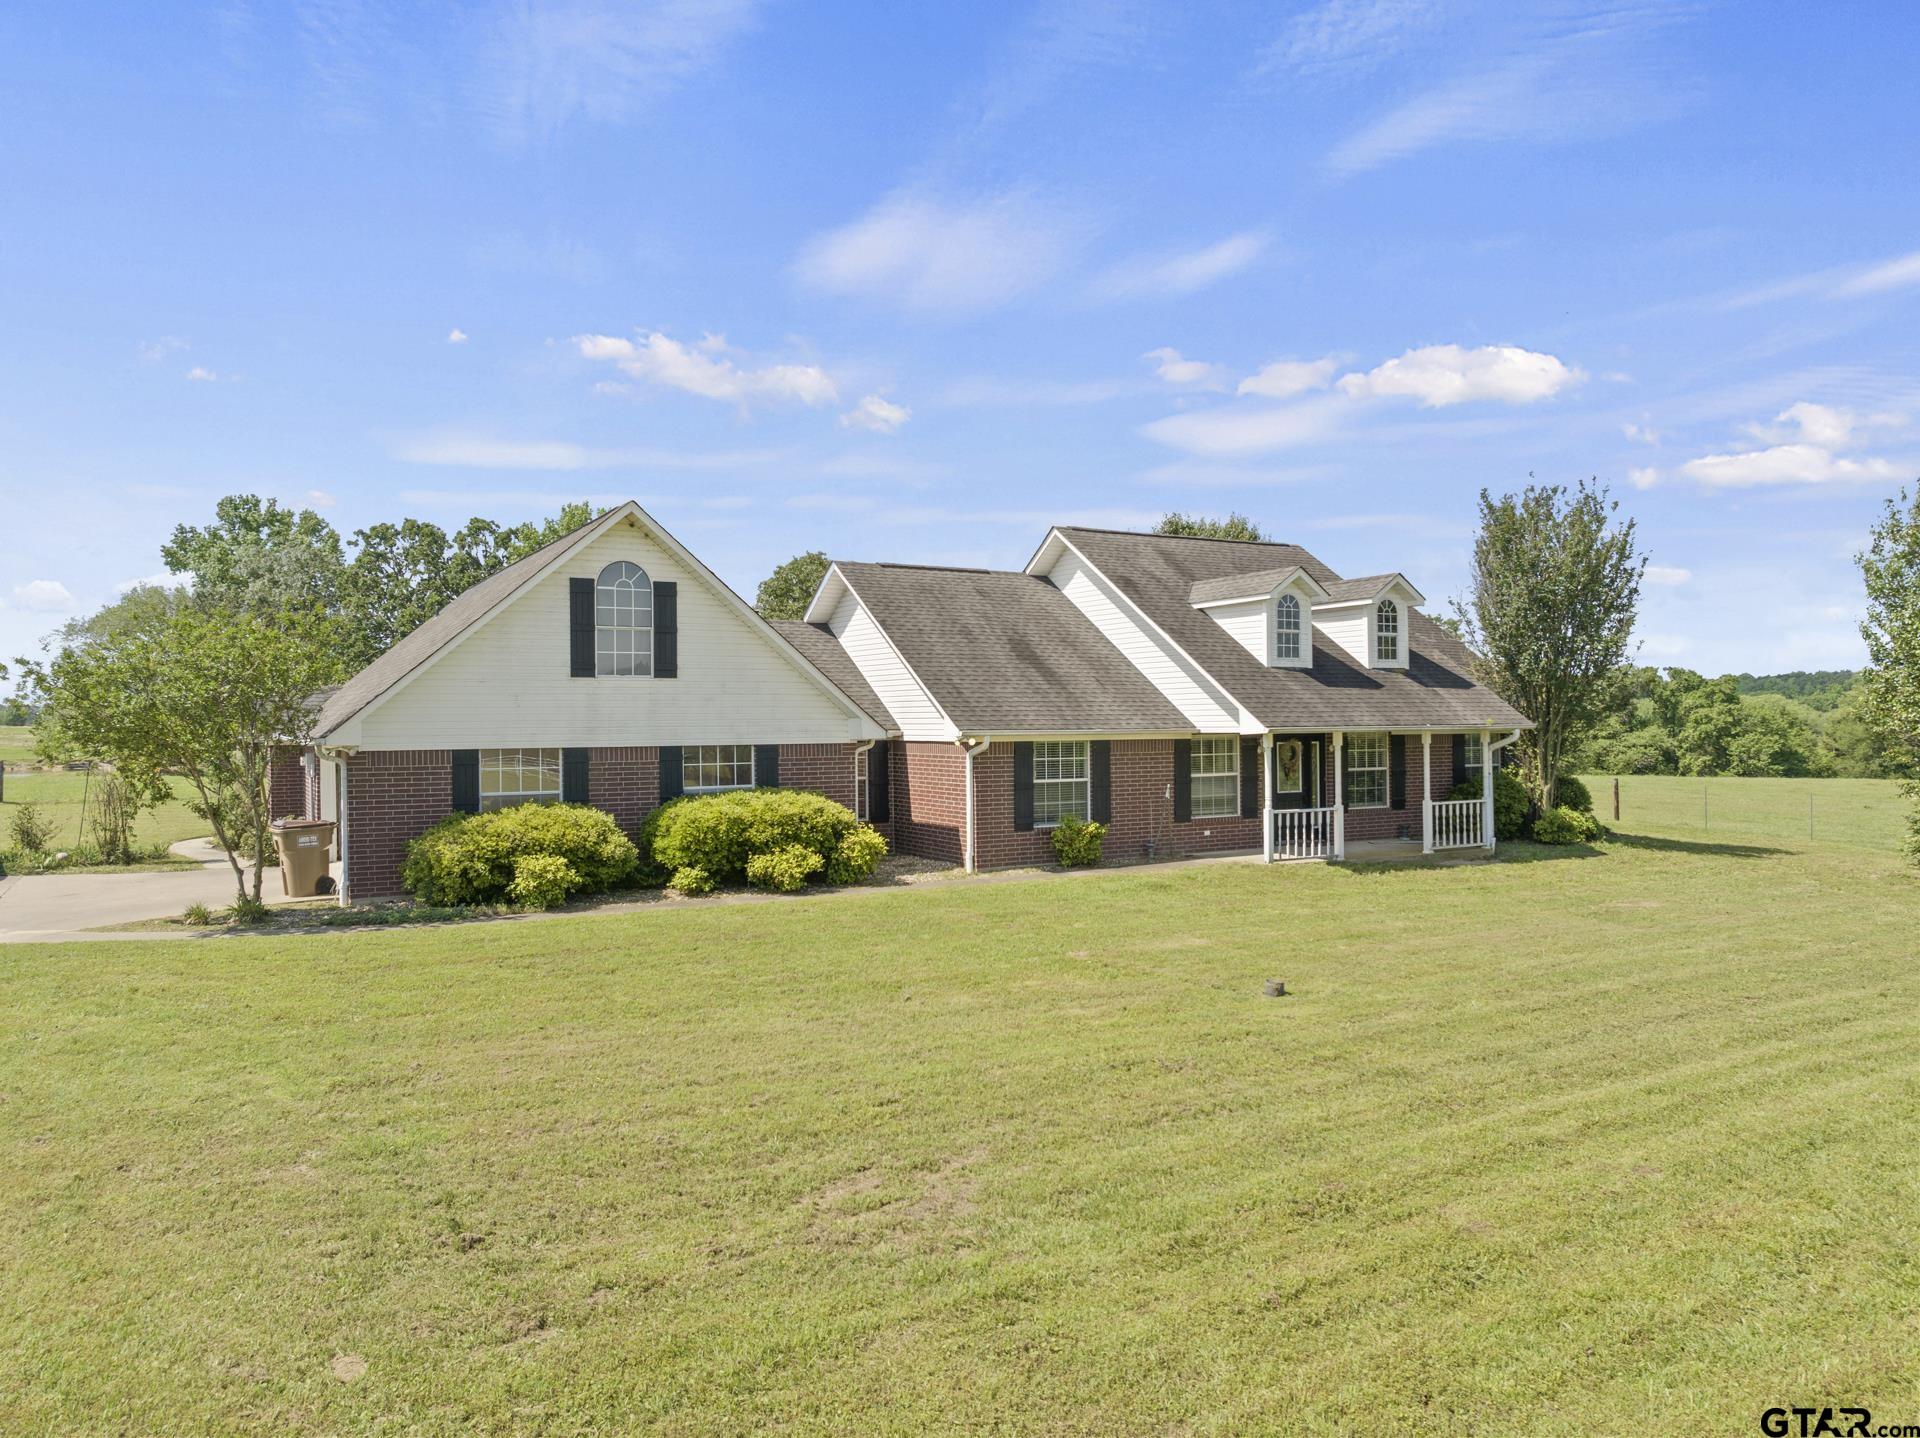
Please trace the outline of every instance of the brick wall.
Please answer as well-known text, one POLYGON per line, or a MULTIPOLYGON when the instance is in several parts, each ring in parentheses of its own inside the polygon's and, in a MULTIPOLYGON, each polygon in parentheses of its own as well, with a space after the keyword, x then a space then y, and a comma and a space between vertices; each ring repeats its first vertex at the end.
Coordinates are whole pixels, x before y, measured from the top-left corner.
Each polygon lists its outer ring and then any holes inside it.
POLYGON ((400 871, 407 843, 450 812, 452 795, 452 758, 449 750, 362 751, 345 760, 347 814, 345 887, 354 901, 401 896, 400 871))
MULTIPOLYGON (((1422 801, 1422 745, 1419 735, 1407 735, 1406 740, 1406 766, 1405 809, 1349 809, 1345 816, 1345 834, 1349 841, 1397 838, 1404 828, 1407 838, 1421 838, 1422 801)), ((1433 798, 1444 799, 1452 786, 1452 739, 1450 735, 1434 735, 1431 751, 1433 770, 1433 798)), ((1326 751, 1325 794, 1330 802, 1333 795, 1330 746, 1326 751)))
POLYGON ((302 761, 302 749, 292 745, 276 745, 270 753, 267 784, 270 818, 311 817, 318 815, 317 804, 310 809, 307 804, 309 784, 302 761))
POLYGON ((965 802, 964 786, 965 760, 962 751, 952 743, 891 740, 889 764, 893 841, 899 852, 957 863, 962 861, 965 802))
POLYGON ((610 747, 591 749, 589 759, 588 782, 590 804, 611 814, 629 836, 637 836, 641 824, 659 803, 659 750, 653 747, 610 747))

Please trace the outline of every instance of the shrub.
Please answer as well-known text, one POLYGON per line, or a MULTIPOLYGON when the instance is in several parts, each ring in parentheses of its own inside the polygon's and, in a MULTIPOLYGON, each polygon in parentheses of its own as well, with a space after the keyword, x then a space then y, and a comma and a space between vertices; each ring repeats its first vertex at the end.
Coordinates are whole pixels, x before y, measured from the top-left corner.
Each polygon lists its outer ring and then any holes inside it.
POLYGON ((1591 792, 1581 779, 1572 775, 1561 775, 1557 781, 1555 798, 1557 805, 1590 815, 1594 812, 1591 792))
POLYGON ((94 786, 94 805, 91 822, 101 861, 108 864, 130 864, 135 861, 132 837, 135 820, 141 807, 136 790, 119 775, 110 773, 100 777, 94 786))
POLYGON ((818 794, 798 790, 756 789, 697 796, 673 800, 653 812, 642 827, 641 846, 664 871, 675 871, 689 867, 703 869, 715 884, 737 883, 746 879, 749 859, 796 843, 814 853, 828 864, 845 838, 861 826, 851 810, 818 794))
POLYGON ((833 884, 847 884, 860 882, 871 876, 887 852, 887 842, 876 829, 863 825, 846 834, 826 861, 826 879, 833 884))
POLYGON ((205 903, 192 903, 184 911, 182 917, 187 924, 198 926, 209 926, 217 922, 212 911, 205 903))
POLYGON ((11 821, 11 831, 15 846, 23 855, 37 855, 45 853, 53 837, 53 825, 34 802, 26 802, 17 807, 11 821))
POLYGON ((566 859, 554 854, 529 853, 517 855, 513 860, 513 878, 506 895, 517 907, 533 910, 550 909, 564 902, 569 893, 580 887, 579 876, 566 859))
POLYGON ((1077 816, 1069 815, 1062 818, 1052 834, 1052 843, 1059 864, 1064 868, 1090 866, 1099 863, 1108 829, 1105 824, 1080 820, 1077 816))
POLYGON ((251 925, 264 922, 270 917, 270 909, 267 904, 249 895, 237 897, 233 904, 227 911, 227 916, 235 923, 251 925))
POLYGON ((442 905, 476 904, 507 899, 517 876, 517 861, 526 856, 548 856, 562 861, 571 873, 565 893, 604 891, 634 878, 638 868, 638 851, 609 814, 586 806, 567 804, 523 804, 486 813, 454 816, 437 824, 409 844, 401 882, 418 901, 442 905))
POLYGON ((794 843, 754 855, 748 859, 746 869, 748 881, 756 886, 787 893, 797 892, 805 886, 809 878, 824 869, 826 862, 818 853, 802 844, 794 843))
MULTIPOLYGON (((1517 777, 1505 769, 1497 769, 1494 789, 1495 837, 1500 840, 1518 839, 1524 834, 1531 802, 1526 790, 1517 777)), ((1480 798, 1482 793, 1479 776, 1474 776, 1455 785, 1448 797, 1452 799, 1480 798)))
POLYGON ((716 882, 705 869, 694 866, 683 866, 673 872, 667 882, 666 887, 684 896, 693 897, 711 893, 717 886, 716 882))
POLYGON ((1598 838, 1600 833, 1600 824, 1592 815, 1561 805, 1541 813, 1534 823, 1534 838, 1540 843, 1552 845, 1565 845, 1588 842, 1598 838))

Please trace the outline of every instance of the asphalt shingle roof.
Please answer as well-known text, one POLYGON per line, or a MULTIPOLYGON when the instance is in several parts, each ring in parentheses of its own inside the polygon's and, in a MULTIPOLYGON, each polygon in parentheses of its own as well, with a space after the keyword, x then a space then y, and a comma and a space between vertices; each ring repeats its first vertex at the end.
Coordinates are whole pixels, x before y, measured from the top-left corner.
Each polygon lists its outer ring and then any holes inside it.
POLYGON ((955 725, 969 733, 1184 732, 1191 724, 1049 581, 1025 573, 842 562, 838 569, 955 725))
POLYGON ((1222 576, 1198 581, 1190 588, 1189 603, 1197 604, 1265 596, 1296 575, 1304 572, 1297 564, 1282 567, 1222 576))
POLYGON ((1297 565, 1331 591, 1343 581, 1312 554, 1296 545, 1200 539, 1064 527, 1059 532, 1260 721, 1274 730, 1521 727, 1529 722, 1496 694, 1471 679, 1472 655, 1457 638, 1417 610, 1409 632, 1410 656, 1407 670, 1369 669, 1315 632, 1311 668, 1269 668, 1190 602, 1195 585, 1213 579, 1297 565))
POLYGON ((826 625, 794 621, 772 621, 773 626, 786 640, 850 698, 871 718, 887 729, 897 731, 900 727, 851 657, 826 625))

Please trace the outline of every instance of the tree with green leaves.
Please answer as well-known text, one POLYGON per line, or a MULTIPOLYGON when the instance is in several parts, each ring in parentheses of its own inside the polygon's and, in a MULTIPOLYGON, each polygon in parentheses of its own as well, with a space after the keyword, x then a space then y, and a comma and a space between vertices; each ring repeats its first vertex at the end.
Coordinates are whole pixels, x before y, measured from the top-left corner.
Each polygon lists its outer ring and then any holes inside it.
POLYGON ((214 522, 204 526, 178 525, 160 553, 171 572, 191 575, 194 592, 201 600, 238 612, 268 614, 292 610, 331 614, 338 611, 346 563, 339 535, 323 517, 310 510, 290 510, 274 500, 245 494, 225 496, 216 503, 214 522))
POLYGON ((1569 491, 1563 486, 1528 485, 1520 494, 1494 498, 1483 489, 1468 595, 1454 604, 1481 679, 1535 723, 1517 743, 1521 774, 1535 802, 1545 809, 1554 806, 1562 763, 1570 749, 1601 716, 1616 692, 1618 671, 1628 655, 1645 559, 1637 553, 1634 522, 1616 520, 1618 506, 1595 480, 1569 491))
MULTIPOLYGON (((1858 556, 1867 593, 1867 613, 1861 627, 1872 664, 1864 678, 1861 712, 1908 773, 1920 772, 1920 489, 1910 497, 1904 489, 1896 499, 1889 499, 1880 522, 1873 528, 1868 548, 1858 556)), ((1914 806, 1909 817, 1908 854, 1920 864, 1920 780, 1908 779, 1903 789, 1914 806)))
POLYGON ((824 552, 815 550, 797 555, 778 566, 758 587, 755 606, 762 616, 771 620, 801 620, 831 563, 824 552))
POLYGON ((1267 538, 1254 521, 1238 512, 1232 512, 1224 519, 1187 514, 1176 511, 1164 515, 1152 532, 1163 535, 1262 542, 1267 538))
POLYGON ((232 865, 240 904, 258 903, 269 836, 268 760, 275 744, 307 744, 316 717, 310 696, 341 677, 339 621, 291 608, 264 622, 255 615, 200 602, 173 608, 67 646, 46 662, 21 661, 30 692, 42 704, 42 730, 36 741, 49 758, 105 760, 139 794, 163 793, 171 777, 192 789, 189 807, 209 824, 232 865))

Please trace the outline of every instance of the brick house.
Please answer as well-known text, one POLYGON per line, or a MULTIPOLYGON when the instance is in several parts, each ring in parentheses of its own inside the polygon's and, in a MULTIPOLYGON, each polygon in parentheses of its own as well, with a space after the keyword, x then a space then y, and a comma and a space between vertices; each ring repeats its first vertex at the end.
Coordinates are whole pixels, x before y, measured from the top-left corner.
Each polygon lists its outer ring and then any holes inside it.
POLYGON ((269 783, 275 811, 338 818, 343 900, 395 896, 406 843, 446 814, 541 799, 592 803, 633 831, 656 805, 678 795, 763 784, 814 789, 848 805, 904 851, 982 868, 1050 859, 1050 829, 1069 813, 1108 823, 1110 857, 1151 858, 1240 850, 1277 858, 1344 858, 1350 845, 1393 840, 1426 849, 1492 847, 1491 800, 1447 800, 1454 782, 1497 754, 1528 722, 1470 676, 1467 651, 1419 610, 1425 599, 1402 574, 1344 580, 1298 546, 1054 528, 1022 572, 836 562, 800 622, 767 622, 633 502, 485 579, 321 701, 313 746, 279 756, 269 783))

